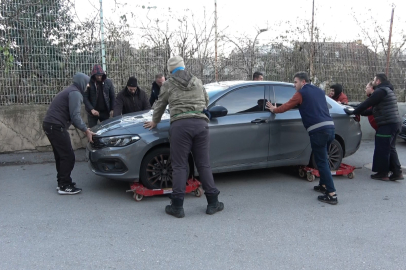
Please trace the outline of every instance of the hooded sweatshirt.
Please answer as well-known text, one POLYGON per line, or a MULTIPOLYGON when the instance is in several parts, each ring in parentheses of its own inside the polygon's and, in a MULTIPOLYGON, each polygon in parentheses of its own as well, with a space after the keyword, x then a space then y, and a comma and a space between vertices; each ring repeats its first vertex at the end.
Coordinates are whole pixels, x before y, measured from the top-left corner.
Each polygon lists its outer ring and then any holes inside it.
POLYGON ((85 132, 87 128, 81 117, 81 105, 83 101, 83 97, 82 95, 89 81, 89 76, 82 73, 76 73, 73 78, 73 84, 66 88, 58 94, 53 100, 47 111, 44 122, 57 125, 66 130, 70 127, 71 123, 77 128, 85 132))
POLYGON ((91 73, 90 87, 85 91, 84 96, 84 101, 86 110, 91 116, 91 110, 96 109, 96 110, 109 112, 114 108, 115 94, 114 85, 110 79, 108 79, 106 74, 100 65, 94 65, 91 73), (102 80, 100 83, 96 82, 95 75, 102 75, 102 80))
POLYGON ((187 71, 183 70, 180 70, 176 72, 162 85, 160 93, 156 102, 152 120, 156 123, 159 123, 167 105, 169 104, 171 123, 179 119, 192 118, 200 118, 205 119, 208 123, 209 119, 201 112, 208 106, 209 98, 206 91, 203 86, 202 81, 187 71))

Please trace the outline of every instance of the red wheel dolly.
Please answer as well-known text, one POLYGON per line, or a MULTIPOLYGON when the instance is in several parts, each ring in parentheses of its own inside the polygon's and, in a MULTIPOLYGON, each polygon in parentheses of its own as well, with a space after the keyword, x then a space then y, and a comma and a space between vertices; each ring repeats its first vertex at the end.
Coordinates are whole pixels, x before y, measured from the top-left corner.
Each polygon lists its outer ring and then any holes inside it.
MULTIPOLYGON (((170 188, 156 189, 149 189, 143 186, 141 183, 135 182, 130 187, 131 189, 126 191, 129 192, 133 192, 134 194, 133 196, 134 200, 138 202, 142 200, 144 196, 152 196, 168 194, 172 193, 172 189, 170 188)), ((201 187, 201 183, 197 180, 194 178, 189 178, 191 179, 187 180, 185 193, 189 193, 193 192, 196 197, 201 197, 203 194, 203 190, 201 187)))
MULTIPOLYGON (((316 177, 320 177, 319 171, 317 169, 306 166, 303 166, 299 168, 299 176, 302 177, 306 177, 309 182, 313 182, 314 181, 316 177)), ((338 170, 332 171, 331 172, 332 175, 347 175, 348 179, 353 179, 355 175, 354 169, 355 171, 356 167, 341 163, 341 164, 338 170)))

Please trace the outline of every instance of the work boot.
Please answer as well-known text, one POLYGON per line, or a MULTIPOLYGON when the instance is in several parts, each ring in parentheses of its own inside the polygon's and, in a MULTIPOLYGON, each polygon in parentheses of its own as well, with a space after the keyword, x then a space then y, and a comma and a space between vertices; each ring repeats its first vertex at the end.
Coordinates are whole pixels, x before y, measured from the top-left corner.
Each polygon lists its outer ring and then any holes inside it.
POLYGON ((183 205, 184 199, 176 198, 172 198, 171 201, 171 205, 167 205, 165 209, 165 212, 170 215, 172 215, 178 218, 183 218, 185 215, 183 205))
POLYGON ((404 177, 402 171, 401 171, 397 173, 393 173, 389 178, 389 180, 393 181, 400 180, 404 180, 404 177))
POLYGON ((223 203, 218 201, 218 197, 219 193, 217 194, 206 194, 206 197, 208 204, 206 212, 206 214, 212 215, 219 211, 221 211, 224 209, 224 205, 223 203))

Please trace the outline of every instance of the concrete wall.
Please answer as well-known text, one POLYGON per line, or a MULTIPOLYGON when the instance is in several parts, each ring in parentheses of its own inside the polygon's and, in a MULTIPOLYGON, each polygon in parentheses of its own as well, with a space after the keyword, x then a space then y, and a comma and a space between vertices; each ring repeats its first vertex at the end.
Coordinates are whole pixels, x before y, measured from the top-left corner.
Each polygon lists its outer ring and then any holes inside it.
MULTIPOLYGON (((14 152, 19 151, 52 151, 49 141, 42 129, 42 123, 49 105, 26 105, 16 106, 0 106, 0 153, 14 152)), ((85 147, 87 140, 83 132, 71 126, 68 132, 70 133, 73 149, 75 150, 79 148, 85 147)), ((82 118, 87 121, 84 108, 82 108, 82 118)))
MULTIPOLYGON (((19 151, 52 151, 50 144, 42 129, 42 121, 48 107, 47 105, 23 105, 19 106, 4 106, 0 107, 0 153, 14 152, 19 151)), ((69 130, 74 150, 85 147, 87 140, 83 133, 72 126, 69 130)), ((373 139, 375 132, 370 126, 366 117, 361 117, 361 124, 363 135, 363 139, 373 139)), ((406 112, 406 103, 398 103, 400 116, 403 116, 406 112)), ((82 117, 87 123, 87 117, 84 108, 82 108, 82 117)))

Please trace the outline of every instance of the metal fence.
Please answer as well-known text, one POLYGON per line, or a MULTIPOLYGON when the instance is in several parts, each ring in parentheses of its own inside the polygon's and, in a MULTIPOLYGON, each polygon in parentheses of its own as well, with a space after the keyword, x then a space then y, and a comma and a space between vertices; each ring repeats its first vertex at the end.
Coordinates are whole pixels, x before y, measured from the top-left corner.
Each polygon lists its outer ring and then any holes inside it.
MULTIPOLYGON (((69 0, 43 0, 40 5, 37 0, 2 0, 0 6, 0 106, 16 104, 49 104, 56 94, 71 83, 72 76, 77 72, 89 74, 94 64, 102 64, 99 25, 93 21, 77 22, 69 0)), ((213 82, 215 77, 214 43, 212 38, 206 40, 208 47, 198 46, 181 47, 173 34, 171 39, 161 43, 151 43, 151 37, 144 35, 136 36, 137 45, 132 43, 135 31, 128 27, 125 31, 118 31, 119 27, 106 27, 106 74, 115 83, 116 92, 120 91, 125 84, 129 76, 137 76, 140 87, 149 93, 155 74, 160 73, 167 75, 166 62, 169 57, 180 53, 184 58, 188 69, 206 83, 213 82)), ((255 70, 262 72, 265 80, 282 81, 290 82, 294 73, 298 71, 309 71, 311 43, 294 41, 277 43, 262 40, 259 44, 233 42, 223 37, 218 55, 218 72, 219 80, 249 80, 255 70)), ((376 52, 359 42, 314 42, 314 74, 313 83, 326 90, 332 83, 341 83, 350 101, 359 101, 365 99, 364 87, 373 77, 376 72, 385 72, 386 58, 384 53, 376 52)), ((395 47, 390 63, 389 78, 393 85, 399 101, 405 101, 406 67, 406 52, 395 47)))

